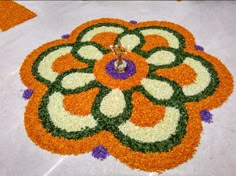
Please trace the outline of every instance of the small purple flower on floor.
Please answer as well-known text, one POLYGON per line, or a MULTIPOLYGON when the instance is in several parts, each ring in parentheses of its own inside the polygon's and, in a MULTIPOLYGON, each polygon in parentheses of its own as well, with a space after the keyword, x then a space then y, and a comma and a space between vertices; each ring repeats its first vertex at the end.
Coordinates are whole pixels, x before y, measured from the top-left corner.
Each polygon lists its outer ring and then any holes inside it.
POLYGON ((213 115, 207 110, 202 110, 200 113, 202 121, 206 122, 207 123, 213 123, 212 117, 213 115))
POLYGON ((22 97, 26 100, 30 98, 32 95, 33 94, 33 90, 29 89, 25 89, 27 90, 24 90, 22 97))
POLYGON ((137 24, 137 21, 133 20, 132 19, 129 23, 133 24, 137 24))
POLYGON ((100 145, 96 147, 92 150, 92 155, 95 159, 96 158, 100 160, 103 160, 107 158, 110 154, 108 152, 106 148, 105 148, 101 145, 100 145))
POLYGON ((204 51, 204 48, 203 47, 199 45, 195 45, 195 49, 199 50, 204 51))
POLYGON ((61 36, 62 39, 66 39, 70 37, 70 35, 69 34, 65 34, 61 36))

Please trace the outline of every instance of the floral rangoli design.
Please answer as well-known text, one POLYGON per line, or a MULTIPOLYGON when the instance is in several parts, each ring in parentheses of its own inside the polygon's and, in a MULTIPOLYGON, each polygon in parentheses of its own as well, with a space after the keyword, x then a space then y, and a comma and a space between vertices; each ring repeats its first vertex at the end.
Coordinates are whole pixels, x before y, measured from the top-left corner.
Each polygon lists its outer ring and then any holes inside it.
MULTIPOLYGON (((200 140, 200 135, 202 131, 202 122, 200 114, 203 110, 216 108, 226 101, 233 89, 233 78, 225 66, 216 58, 201 50, 196 50, 194 36, 184 28, 176 24, 162 21, 128 22, 117 19, 103 18, 84 23, 77 28, 68 36, 41 46, 28 55, 21 68, 20 73, 22 81, 33 93, 29 100, 25 113, 25 127, 28 135, 34 143, 42 148, 58 154, 79 154, 89 152, 98 146, 102 146, 111 155, 132 168, 158 172, 175 167, 193 157, 200 140), (114 69, 114 63, 117 59, 110 49, 110 45, 116 45, 119 40, 129 51, 122 57, 127 64, 127 70, 121 74, 114 69)), ((108 155, 102 151, 104 157, 108 155)))

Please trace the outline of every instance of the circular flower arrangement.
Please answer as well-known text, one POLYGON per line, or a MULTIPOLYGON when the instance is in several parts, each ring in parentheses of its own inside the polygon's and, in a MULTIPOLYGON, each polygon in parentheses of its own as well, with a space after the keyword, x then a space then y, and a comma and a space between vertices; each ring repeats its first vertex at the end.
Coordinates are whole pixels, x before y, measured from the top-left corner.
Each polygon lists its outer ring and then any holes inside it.
POLYGON ((163 171, 174 167, 186 161, 192 157, 200 140, 202 125, 200 113, 202 110, 215 108, 222 104, 232 92, 233 86, 233 79, 226 67, 216 58, 200 50, 195 49, 195 42, 192 34, 179 25, 167 22, 152 21, 136 23, 131 23, 117 19, 102 18, 97 20, 90 21, 76 28, 68 37, 48 43, 40 47, 27 56, 20 70, 21 77, 24 84, 34 92, 27 105, 25 115, 25 125, 28 135, 34 143, 45 149, 55 153, 64 154, 77 154, 89 152, 97 146, 103 146, 113 156, 130 167, 148 171, 163 171), (122 56, 128 68, 122 73, 116 72, 114 65, 117 58, 109 49, 109 45, 116 45, 118 41, 128 48, 128 53, 122 56))

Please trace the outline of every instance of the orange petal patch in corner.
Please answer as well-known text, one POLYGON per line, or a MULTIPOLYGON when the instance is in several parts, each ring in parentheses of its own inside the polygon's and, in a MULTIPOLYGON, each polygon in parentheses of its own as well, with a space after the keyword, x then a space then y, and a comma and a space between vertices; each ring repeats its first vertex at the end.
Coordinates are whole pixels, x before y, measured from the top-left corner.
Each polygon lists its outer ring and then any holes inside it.
POLYGON ((60 74, 64 72, 72 69, 76 69, 87 68, 88 66, 88 64, 81 62, 75 59, 72 54, 69 53, 60 57, 53 63, 52 68, 53 71, 58 73, 60 74))
POLYGON ((171 68, 158 69, 155 73, 160 76, 166 77, 167 78, 176 82, 181 86, 188 85, 192 83, 196 80, 197 75, 195 71, 189 66, 185 64, 181 64, 181 65, 171 68))
POLYGON ((165 110, 165 106, 155 105, 148 100, 144 95, 138 92, 134 92, 132 95, 132 103, 134 107, 133 108, 132 114, 130 120, 133 123, 137 126, 144 127, 151 127, 155 126, 158 122, 164 118, 165 110))
POLYGON ((168 42, 165 38, 158 35, 148 35, 144 37, 145 41, 146 41, 143 47, 142 48, 143 51, 148 51, 156 47, 167 47, 169 46, 168 42))
POLYGON ((110 32, 102 32, 104 33, 100 33, 94 36, 91 40, 92 41, 97 43, 103 46, 107 49, 109 49, 111 44, 112 45, 113 45, 116 38, 117 38, 118 34, 110 32))
POLYGON ((35 13, 29 10, 23 6, 15 2, 11 1, 0 1, 0 31, 5 31, 13 27, 30 19, 38 15, 35 14, 35 13))
POLYGON ((64 98, 63 102, 65 110, 70 112, 72 114, 76 115, 85 116, 91 114, 91 111, 94 100, 96 96, 99 92, 99 88, 92 88, 94 89, 89 89, 88 91, 76 94, 66 95, 64 98))

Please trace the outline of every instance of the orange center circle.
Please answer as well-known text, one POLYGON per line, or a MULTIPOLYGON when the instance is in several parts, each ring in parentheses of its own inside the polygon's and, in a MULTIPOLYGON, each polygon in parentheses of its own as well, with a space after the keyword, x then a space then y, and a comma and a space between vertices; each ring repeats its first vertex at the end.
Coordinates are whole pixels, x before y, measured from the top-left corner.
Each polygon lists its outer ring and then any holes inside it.
POLYGON ((118 88, 121 90, 125 90, 129 89, 138 85, 140 85, 142 79, 145 78, 148 73, 149 69, 149 67, 145 59, 142 57, 134 53, 130 52, 129 52, 121 57, 124 58, 133 62, 136 68, 136 73, 126 79, 122 80, 113 78, 113 77, 106 72, 106 65, 112 60, 116 58, 116 57, 113 53, 109 53, 105 55, 104 56, 101 60, 97 61, 96 62, 94 68, 94 74, 96 78, 97 81, 108 87, 113 89, 118 88))

